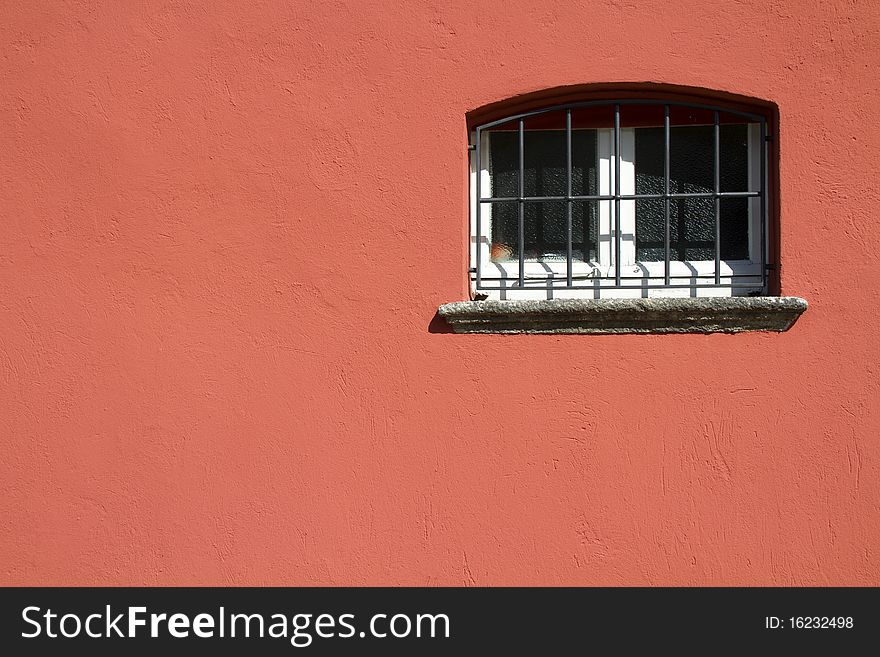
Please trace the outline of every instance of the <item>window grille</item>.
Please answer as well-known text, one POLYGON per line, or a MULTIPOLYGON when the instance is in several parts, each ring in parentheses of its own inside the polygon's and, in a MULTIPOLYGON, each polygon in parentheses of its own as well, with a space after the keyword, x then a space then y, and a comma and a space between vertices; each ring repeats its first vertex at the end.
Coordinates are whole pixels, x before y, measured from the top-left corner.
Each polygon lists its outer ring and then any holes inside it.
POLYGON ((682 290, 713 289, 724 294, 766 295, 768 286, 768 123, 763 115, 706 104, 639 98, 560 104, 487 122, 473 129, 472 162, 472 263, 470 272, 476 291, 540 289, 601 291, 608 297, 621 290, 682 290), (701 261, 707 269, 682 272, 676 262, 701 261), (543 271, 529 273, 528 263, 542 263, 543 271), (624 232, 625 216, 632 216, 631 234, 624 232), (590 148, 602 150, 602 139, 607 159, 598 158, 590 148), (588 119, 605 114, 608 126, 588 119), (699 157, 709 160, 704 167, 688 160, 699 157), (627 137, 629 157, 622 152, 622 137, 627 137), (749 267, 727 266, 726 262, 749 262, 749 267), (627 189, 623 189, 623 166, 628 168, 627 189), (598 215, 603 215, 608 229, 602 232, 598 215), (748 180, 743 157, 751 158, 748 180), (536 137, 544 121, 545 137, 536 137), (492 136, 491 151, 484 146, 492 136))

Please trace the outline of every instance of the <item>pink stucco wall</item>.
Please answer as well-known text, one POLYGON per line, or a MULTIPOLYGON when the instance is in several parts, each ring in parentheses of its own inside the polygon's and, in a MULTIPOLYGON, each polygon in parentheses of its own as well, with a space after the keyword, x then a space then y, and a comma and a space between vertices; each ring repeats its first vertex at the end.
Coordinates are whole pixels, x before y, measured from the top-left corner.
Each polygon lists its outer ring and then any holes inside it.
POLYGON ((880 370, 876 319, 880 136, 877 126, 880 2, 757 1, 506 2, 129 2, 2 3, 0 19, 0 584, 880 584, 880 370), (779 106, 780 292, 806 297, 812 306, 789 333, 694 336, 468 336, 428 331, 438 304, 466 298, 466 114, 489 103, 549 88, 595 83, 642 81, 707 88, 771 101, 779 106))

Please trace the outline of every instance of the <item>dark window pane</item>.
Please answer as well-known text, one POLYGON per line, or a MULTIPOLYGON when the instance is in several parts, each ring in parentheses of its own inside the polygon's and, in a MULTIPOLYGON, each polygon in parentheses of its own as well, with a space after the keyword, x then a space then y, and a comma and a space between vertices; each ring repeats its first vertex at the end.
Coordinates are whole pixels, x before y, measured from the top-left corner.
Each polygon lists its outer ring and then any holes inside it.
POLYGON ((745 260, 749 258, 748 232, 748 206, 749 200, 745 198, 726 198, 721 200, 721 220, 720 224, 721 258, 725 260, 745 260))
POLYGON ((664 194, 665 181, 664 172, 664 130, 660 128, 643 128, 635 130, 636 194, 664 194))
POLYGON ((566 192, 566 153, 565 132, 558 130, 548 130, 537 132, 526 132, 524 136, 524 196, 564 196, 566 192))
MULTIPOLYGON (((714 200, 710 198, 698 198, 696 199, 674 199, 670 201, 670 260, 714 260, 714 200)), ((636 204, 637 222, 636 248, 638 262, 664 261, 665 217, 664 200, 638 200, 636 204)))
POLYGON ((715 256, 715 211, 714 198, 689 198, 687 199, 676 199, 670 202, 670 213, 671 219, 670 236, 672 259, 679 260, 713 260, 715 256))
MULTIPOLYGON (((524 132, 524 196, 565 196, 567 184, 566 159, 566 131, 553 129, 535 129, 524 132)), ((567 233, 566 203, 561 201, 525 202, 524 208, 525 258, 529 260, 564 261, 566 257, 567 233)), ((492 195, 496 197, 518 197, 519 136, 517 131, 505 130, 491 133, 489 165, 492 195)), ((577 129, 572 131, 572 195, 597 195, 597 134, 595 130, 577 129)), ((499 203, 492 206, 492 260, 499 261, 518 260, 518 212, 516 203, 499 203)), ((598 215, 595 202, 574 201, 572 205, 572 256, 575 261, 597 260, 596 246, 598 225, 598 215)))
POLYGON ((573 260, 578 261, 598 261, 597 243, 598 239, 598 201, 585 201, 583 202, 572 202, 573 230, 573 260))
MULTIPOLYGON (((714 126, 685 126, 670 128, 670 193, 714 193, 714 126)), ((715 210, 713 197, 670 200, 670 259, 675 260, 714 260, 715 210)), ((662 128, 642 128, 635 131, 636 194, 662 194, 664 190, 664 132, 662 128)), ((665 206, 662 200, 641 200, 636 203, 636 254, 639 261, 664 261, 665 206)), ((747 191, 747 129, 745 125, 721 125, 721 178, 725 191, 747 191)), ((721 207, 721 258, 726 259, 743 259, 748 255, 748 201, 744 199, 725 199, 721 207)))
POLYGON ((565 196, 567 181, 566 161, 565 112, 548 112, 529 117, 524 122, 524 196, 565 196))
POLYGON ((597 146, 597 130, 572 130, 572 195, 579 196, 591 196, 598 195, 597 146))
POLYGON ((498 131, 490 133, 490 154, 489 169, 491 184, 491 197, 518 197, 518 176, 519 158, 518 135, 516 131, 498 131))
MULTIPOLYGON (((566 261, 567 233, 566 203, 561 201, 524 202, 525 259, 533 261, 566 261)), ((494 262, 518 261, 518 216, 517 203, 497 203, 492 205, 492 236, 491 257, 494 262)), ((572 202, 572 253, 574 261, 583 261, 585 253, 588 260, 596 260, 597 219, 596 202, 572 202)))
MULTIPOLYGON (((567 180, 566 171, 566 139, 564 130, 527 130, 524 134, 524 196, 565 196, 567 180)), ((519 137, 517 131, 508 131, 491 132, 490 176, 492 183, 492 195, 496 197, 518 197, 519 137)), ((597 193, 597 177, 596 130, 572 130, 572 195, 593 195, 597 193)))
POLYGON ((748 186, 748 135, 747 124, 722 125, 720 131, 720 190, 728 192, 742 192, 749 191, 748 186))
POLYGON ((525 204, 525 219, 526 258, 530 259, 557 260, 565 258, 566 225, 565 212, 565 202, 532 202, 525 204))
POLYGON ((485 209, 491 209, 491 238, 490 257, 493 262, 504 262, 518 259, 518 214, 517 209, 518 203, 496 203, 483 205, 484 216, 489 216, 485 209))
POLYGON ((671 180, 670 191, 674 193, 689 193, 712 192, 714 188, 714 126, 687 126, 685 127, 672 127, 670 131, 670 162, 671 180))
MULTIPOLYGON (((637 260, 643 262, 664 261, 665 223, 664 200, 636 200, 636 206, 637 225, 636 236, 637 260)), ((671 260, 675 258, 671 254, 671 260)))
MULTIPOLYGON (((641 128, 635 130, 636 160, 636 194, 663 194, 665 189, 664 164, 664 130, 657 128, 641 128)), ((664 247, 665 221, 664 202, 660 200, 637 200, 636 205, 636 245, 638 261, 664 261, 664 247)))

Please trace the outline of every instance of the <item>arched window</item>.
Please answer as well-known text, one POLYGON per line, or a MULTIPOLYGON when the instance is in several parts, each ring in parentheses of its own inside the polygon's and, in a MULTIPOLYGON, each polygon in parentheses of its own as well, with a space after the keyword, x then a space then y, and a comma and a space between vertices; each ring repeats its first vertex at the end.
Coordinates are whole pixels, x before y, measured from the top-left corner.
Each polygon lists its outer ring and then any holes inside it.
POLYGON ((476 298, 515 299, 740 296, 768 295, 768 228, 771 206, 768 178, 768 115, 760 111, 646 94, 629 94, 623 97, 545 106, 480 123, 471 127, 471 281, 476 298))

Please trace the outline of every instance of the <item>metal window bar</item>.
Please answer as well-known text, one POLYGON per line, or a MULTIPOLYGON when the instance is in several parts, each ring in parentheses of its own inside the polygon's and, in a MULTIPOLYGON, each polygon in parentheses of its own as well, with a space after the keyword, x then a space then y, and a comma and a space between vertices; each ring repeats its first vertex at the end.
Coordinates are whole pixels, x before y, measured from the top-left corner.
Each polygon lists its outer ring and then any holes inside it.
POLYGON ((482 176, 481 157, 481 129, 475 130, 475 144, 474 151, 476 164, 475 165, 475 176, 476 216, 475 220, 476 228, 476 236, 475 254, 476 262, 474 263, 476 288, 480 289, 482 285, 481 272, 481 268, 480 264, 482 259, 481 248, 482 237, 481 214, 482 205, 481 192, 481 180, 482 176))
POLYGON ((714 222, 715 239, 714 237, 714 250, 715 284, 721 286, 721 275, 720 266, 721 261, 720 250, 721 246, 720 231, 720 210, 721 206, 720 191, 720 115, 717 109, 714 113, 714 206, 715 213, 714 222))
POLYGON ((670 170, 670 142, 671 138, 670 119, 670 107, 667 103, 664 107, 664 216, 664 282, 666 286, 670 285, 670 170))
MULTIPOLYGON (((766 118, 762 115, 697 103, 660 101, 655 99, 621 99, 583 102, 545 108, 500 119, 476 127, 475 143, 472 148, 475 154, 476 230, 476 262, 471 269, 478 290, 510 290, 509 286, 485 286, 484 281, 511 281, 507 276, 486 277, 482 275, 482 203, 518 202, 518 288, 525 288, 525 246, 524 205, 531 202, 562 201, 566 202, 566 269, 564 278, 554 275, 534 279, 536 283, 546 283, 549 277, 554 288, 596 290, 595 282, 614 280, 614 285, 602 285, 599 291, 696 288, 755 289, 756 283, 738 283, 733 280, 759 278, 762 293, 767 293, 769 200, 767 191, 769 183, 767 165, 769 139, 766 118), (664 194, 621 194, 620 109, 622 105, 662 105, 664 109, 664 194), (614 106, 613 142, 614 174, 614 189, 612 194, 572 195, 572 111, 581 107, 614 106), (671 142, 670 107, 680 107, 713 111, 714 126, 713 191, 708 193, 670 193, 670 174, 671 142), (526 117, 565 110, 566 176, 566 194, 562 196, 524 196, 524 135, 526 117), (642 276, 622 276, 621 271, 621 228, 620 201, 664 200, 664 255, 663 284, 656 284, 642 276), (671 275, 670 203, 673 199, 712 198, 714 202, 714 273, 710 274, 671 275), (574 201, 614 201, 613 240, 614 276, 574 275, 573 264, 572 205, 574 201), (759 198, 760 274, 731 274, 731 283, 721 284, 721 198, 759 198), (760 125, 760 191, 722 192, 720 188, 720 112, 746 119, 760 125), (517 121, 518 143, 518 197, 482 197, 481 132, 513 121, 517 121), (694 280, 713 278, 713 283, 672 284, 672 280, 687 279, 694 280), (575 280, 589 280, 592 285, 575 285, 575 280), (623 285, 622 281, 641 281, 640 285, 623 285), (554 282, 563 280, 566 284, 557 286, 554 282)), ((585 260, 587 247, 585 238, 582 246, 585 260)))
MULTIPOLYGON (((667 197, 671 199, 700 198, 737 198, 760 197, 762 192, 756 191, 746 191, 742 192, 699 192, 659 194, 620 194, 619 199, 624 200, 660 200, 667 197)), ((575 201, 587 201, 616 200, 619 196, 612 194, 606 195, 586 195, 554 196, 494 197, 484 197, 481 202, 489 203, 517 202, 521 200, 525 202, 564 201, 570 200, 575 201)))
MULTIPOLYGON (((566 260, 567 264, 566 269, 566 282, 568 288, 572 287, 573 275, 572 232, 572 138, 571 109, 567 109, 566 112, 566 260)), ((586 250, 586 241, 582 245, 582 249, 586 250)))
POLYGON ((518 248, 519 270, 519 288, 524 287, 525 253, 524 209, 524 120, 520 118, 518 126, 519 159, 518 182, 518 248))
POLYGON ((615 104, 614 109, 614 115, 613 154, 615 170, 614 179, 614 216, 614 253, 613 257, 615 272, 615 285, 619 287, 621 279, 621 217, 620 212, 621 192, 620 175, 621 167, 620 144, 620 104, 615 104))
POLYGON ((760 228, 761 232, 760 259, 762 266, 762 288, 766 294, 767 288, 767 274, 769 257, 767 245, 768 239, 768 195, 765 191, 769 184, 767 166, 767 161, 769 144, 765 121, 761 121, 760 126, 760 140, 759 144, 760 154, 760 181, 762 193, 760 203, 760 228))

